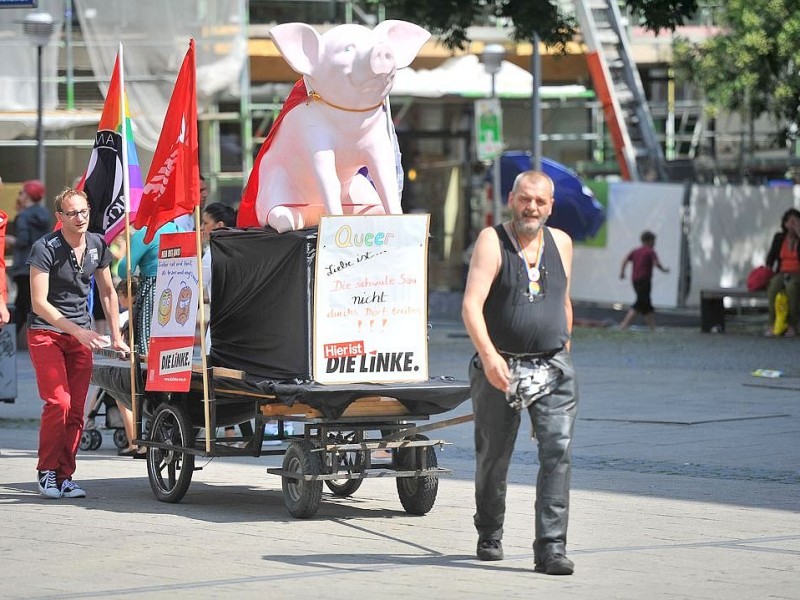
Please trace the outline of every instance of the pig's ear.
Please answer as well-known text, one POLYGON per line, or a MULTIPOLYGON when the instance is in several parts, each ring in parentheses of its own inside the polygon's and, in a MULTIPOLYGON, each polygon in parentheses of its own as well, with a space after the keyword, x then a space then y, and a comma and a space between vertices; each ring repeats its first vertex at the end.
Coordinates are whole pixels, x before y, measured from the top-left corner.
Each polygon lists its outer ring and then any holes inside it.
POLYGON ((394 53, 397 69, 406 67, 411 63, 426 41, 430 38, 430 33, 424 29, 412 23, 398 20, 384 20, 373 29, 379 37, 385 36, 388 40, 394 53))
POLYGON ((319 63, 321 51, 321 39, 314 29, 308 25, 301 23, 287 23, 274 26, 270 30, 270 34, 278 50, 293 69, 302 75, 311 75, 312 68, 319 63))

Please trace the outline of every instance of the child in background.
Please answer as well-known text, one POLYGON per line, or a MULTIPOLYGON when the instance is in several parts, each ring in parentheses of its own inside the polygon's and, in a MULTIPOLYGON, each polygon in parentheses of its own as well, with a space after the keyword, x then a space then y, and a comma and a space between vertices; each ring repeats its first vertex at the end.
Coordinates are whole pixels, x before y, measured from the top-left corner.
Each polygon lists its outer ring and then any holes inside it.
POLYGON ((634 316, 638 313, 642 315, 651 330, 655 329, 654 307, 651 302, 651 295, 653 268, 655 266, 663 272, 668 273, 669 269, 662 266, 654 249, 656 237, 651 231, 644 231, 640 237, 642 245, 629 253, 623 261, 621 267, 620 279, 625 279, 625 273, 628 262, 632 263, 631 281, 636 294, 636 301, 628 311, 620 325, 620 329, 626 329, 630 324, 634 316))
MULTIPOLYGON (((118 282, 116 289, 119 301, 121 311, 120 316, 120 330, 125 340, 129 339, 128 338, 132 314, 134 307, 130 297, 136 298, 138 287, 138 283, 136 278, 131 278, 131 296, 128 295, 127 280, 124 279, 118 282)), ((118 455, 123 456, 130 456, 134 458, 145 458, 146 454, 146 449, 140 449, 132 442, 135 438, 135 429, 132 411, 117 399, 116 403, 121 415, 129 447, 119 450, 118 455)))

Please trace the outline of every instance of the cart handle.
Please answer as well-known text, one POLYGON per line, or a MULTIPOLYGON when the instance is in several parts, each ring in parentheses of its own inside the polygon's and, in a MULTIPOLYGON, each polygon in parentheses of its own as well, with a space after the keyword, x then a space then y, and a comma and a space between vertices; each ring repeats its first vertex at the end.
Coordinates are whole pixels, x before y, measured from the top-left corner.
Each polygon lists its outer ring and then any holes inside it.
POLYGON ((406 438, 407 436, 425 432, 472 421, 474 420, 474 413, 469 414, 437 422, 405 429, 392 434, 387 435, 382 438, 382 441, 391 441, 400 440, 406 438))

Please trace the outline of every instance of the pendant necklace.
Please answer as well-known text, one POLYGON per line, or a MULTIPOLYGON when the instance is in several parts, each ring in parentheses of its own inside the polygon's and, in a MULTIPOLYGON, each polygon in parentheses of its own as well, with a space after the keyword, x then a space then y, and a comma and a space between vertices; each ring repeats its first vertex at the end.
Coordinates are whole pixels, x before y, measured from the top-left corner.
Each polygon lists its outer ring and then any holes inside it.
POLYGON ((85 258, 86 252, 86 248, 84 248, 83 256, 79 262, 74 248, 70 248, 70 254, 72 261, 72 265, 75 271, 80 274, 84 274, 84 270, 83 263, 85 258))
POLYGON ((519 254, 526 268, 529 280, 528 289, 528 296, 530 300, 542 293, 541 275, 540 268, 543 251, 543 231, 540 229, 537 236, 537 245, 536 258, 532 266, 529 262, 525 250, 519 239, 514 224, 511 224, 514 235, 514 240, 519 250, 519 254))

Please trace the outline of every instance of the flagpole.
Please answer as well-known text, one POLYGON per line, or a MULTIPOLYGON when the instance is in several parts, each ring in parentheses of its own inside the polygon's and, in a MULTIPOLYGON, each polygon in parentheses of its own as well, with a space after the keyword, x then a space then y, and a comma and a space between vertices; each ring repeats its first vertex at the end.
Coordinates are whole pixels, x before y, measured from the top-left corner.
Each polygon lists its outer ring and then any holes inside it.
MULTIPOLYGON (((131 259, 130 218, 130 190, 129 163, 127 141, 126 98, 124 82, 123 49, 121 41, 118 47, 118 73, 120 88, 119 98, 120 106, 121 139, 122 151, 123 193, 125 208, 125 227, 127 278, 128 314, 128 337, 130 350, 129 355, 132 417, 134 428, 134 438, 138 439, 139 435, 138 410, 136 399, 136 381, 135 364, 136 359, 134 349, 135 338, 134 333, 134 299, 132 295, 131 259)), ((129 444, 133 444, 135 440, 129 440, 129 444)))
MULTIPOLYGON (((197 185, 188 187, 191 194, 192 190, 196 195, 192 200, 194 205, 194 214, 199 294, 199 303, 198 310, 200 329, 201 364, 203 389, 205 426, 206 434, 206 453, 210 455, 212 435, 216 443, 216 431, 211 426, 211 418, 209 386, 207 364, 207 351, 205 341, 205 316, 203 292, 202 261, 202 236, 200 216, 199 173, 195 162, 191 175, 191 180, 197 185)), ((191 53, 191 86, 193 110, 192 119, 197 119, 196 98, 196 59, 194 54, 195 40, 191 38, 187 55, 191 53)), ((196 144, 196 130, 194 142, 196 144)), ((214 422, 216 423, 216 412, 214 422)))
POLYGON ((205 317, 203 292, 204 286, 202 274, 202 236, 200 218, 200 208, 199 203, 195 206, 194 213, 197 255, 197 265, 199 296, 199 305, 198 309, 200 332, 201 362, 204 401, 206 432, 206 452, 210 454, 211 450, 211 435, 216 439, 216 432, 210 430, 210 408, 209 387, 207 367, 207 351, 205 341, 205 317))

